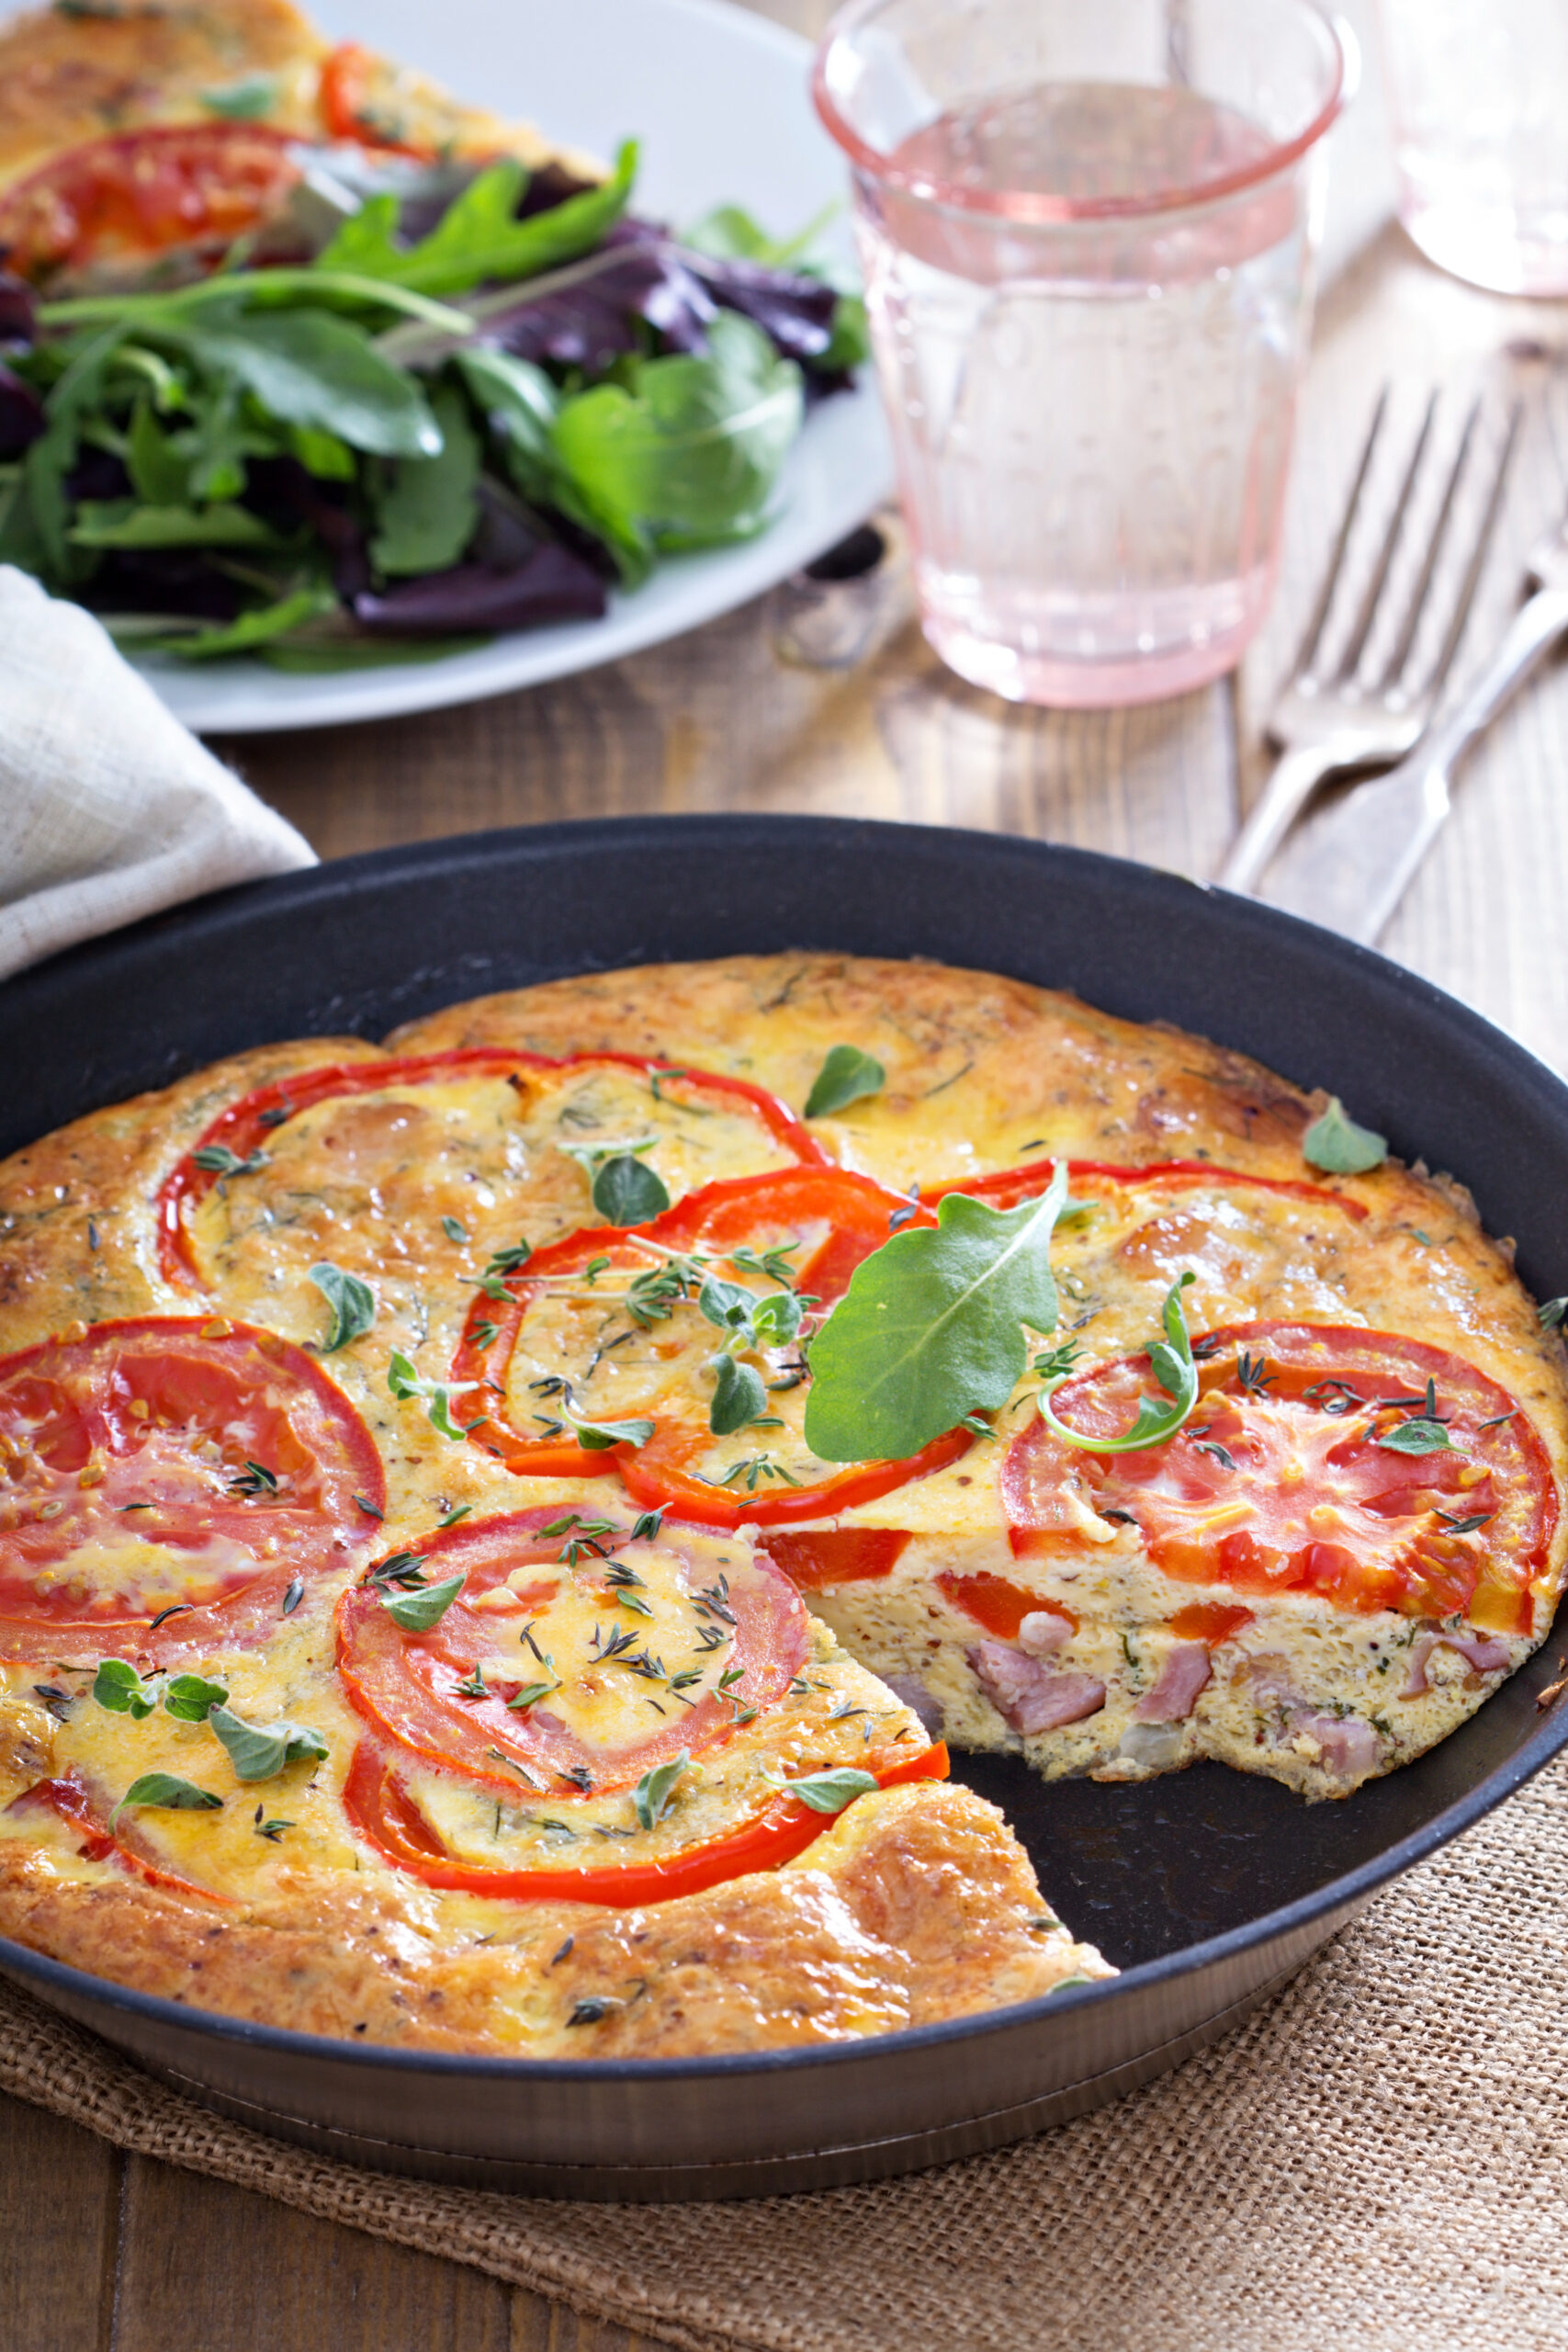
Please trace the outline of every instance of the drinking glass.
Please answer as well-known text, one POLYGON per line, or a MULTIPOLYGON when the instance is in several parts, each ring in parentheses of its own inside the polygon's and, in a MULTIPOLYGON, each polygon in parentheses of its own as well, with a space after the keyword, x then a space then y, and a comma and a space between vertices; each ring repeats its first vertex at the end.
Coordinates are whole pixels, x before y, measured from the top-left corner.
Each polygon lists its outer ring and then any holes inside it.
POLYGON ((1382 0, 1381 17, 1399 175, 1401 219, 1412 238, 1435 263, 1466 280, 1495 290, 1537 296, 1568 295, 1568 0, 1382 0))
POLYGON ((1150 699, 1199 685, 1235 665, 1272 595, 1299 374, 1306 345, 1322 205, 1322 140, 1349 94, 1357 56, 1349 34, 1309 0, 856 0, 830 26, 814 75, 818 111, 850 159, 872 332, 892 430, 926 636, 964 677, 1015 700, 1093 707, 1150 699))

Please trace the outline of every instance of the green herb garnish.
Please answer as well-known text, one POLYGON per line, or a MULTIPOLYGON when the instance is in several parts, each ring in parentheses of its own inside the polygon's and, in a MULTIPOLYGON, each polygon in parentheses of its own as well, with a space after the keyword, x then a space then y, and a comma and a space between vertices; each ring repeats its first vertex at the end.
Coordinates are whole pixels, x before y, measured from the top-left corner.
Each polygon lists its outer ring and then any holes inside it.
POLYGON ((321 1291, 331 1311, 332 1321, 318 1351, 323 1355, 333 1353, 367 1333, 375 1323, 377 1309, 374 1294, 368 1283, 329 1261, 321 1261, 309 1268, 309 1279, 321 1291))
POLYGON ((460 1573, 449 1578, 395 1595, 383 1594, 382 1606, 401 1630, 411 1633, 426 1633, 441 1621, 462 1589, 466 1579, 464 1574, 460 1573))
POLYGON ((1307 1128, 1303 1139, 1303 1154, 1309 1164, 1325 1172, 1348 1175, 1366 1172, 1382 1164, 1388 1157, 1384 1137, 1350 1121, 1337 1096, 1330 1096, 1326 1111, 1307 1128))
POLYGON ((777 1778, 764 1770, 762 1776, 772 1785, 821 1815, 838 1815, 856 1798, 874 1791, 879 1786, 874 1775, 858 1768, 841 1767, 792 1780, 777 1778))
POLYGON ((674 1757, 646 1772, 637 1785, 634 1801, 639 1825, 646 1832, 654 1829, 665 1814, 678 1781, 691 1761, 689 1751, 682 1749, 674 1757))
POLYGON ((809 1119, 829 1116, 858 1100, 880 1092, 886 1084, 886 1069, 881 1062, 853 1046, 841 1044, 829 1049, 805 1103, 804 1115, 809 1119))
POLYGON ((306 1726, 282 1722, 263 1725, 252 1724, 225 1706, 215 1706, 208 1716, 209 1725, 225 1747, 237 1778, 246 1783, 275 1778, 287 1764, 305 1759, 321 1760, 330 1752, 322 1735, 306 1726))
POLYGON ((222 1799, 182 1778, 163 1772, 152 1772, 138 1777, 112 1810, 107 1826, 112 1830, 120 1812, 128 1806, 180 1810, 221 1810, 222 1799))

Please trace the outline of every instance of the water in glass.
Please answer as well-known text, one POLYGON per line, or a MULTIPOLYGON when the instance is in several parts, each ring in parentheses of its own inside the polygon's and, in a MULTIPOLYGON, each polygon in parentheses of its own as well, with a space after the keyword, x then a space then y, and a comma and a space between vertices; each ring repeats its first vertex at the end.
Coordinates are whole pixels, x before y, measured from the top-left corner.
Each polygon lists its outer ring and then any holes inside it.
POLYGON ((858 215, 871 315, 892 420, 928 637, 959 673, 1013 698, 1094 706, 1180 691, 1232 668, 1269 603, 1310 292, 1310 189, 1299 172, 1222 192, 1269 152, 1270 141, 1239 111, 1179 85, 1051 82, 942 115, 904 141, 890 161, 941 186, 1127 201, 1112 217, 1006 222, 862 179, 858 215), (1198 187, 1207 201, 1160 210, 1161 193, 1198 187))

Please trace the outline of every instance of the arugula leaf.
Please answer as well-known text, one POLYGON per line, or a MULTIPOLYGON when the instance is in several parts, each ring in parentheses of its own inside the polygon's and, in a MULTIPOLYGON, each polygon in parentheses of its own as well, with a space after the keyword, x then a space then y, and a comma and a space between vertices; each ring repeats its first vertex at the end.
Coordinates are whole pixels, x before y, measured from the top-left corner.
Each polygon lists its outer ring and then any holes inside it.
POLYGON ((166 1809, 211 1810, 221 1809, 222 1799, 177 1776, 156 1771, 137 1777, 109 1815, 107 1826, 112 1831, 120 1812, 128 1806, 166 1809))
POLYGON ((142 650, 176 652, 184 659, 220 658, 252 650, 270 650, 275 639, 315 618, 337 609, 337 597, 329 588, 304 588, 276 602, 245 612, 231 624, 186 632, 164 629, 130 632, 109 624, 110 633, 122 642, 128 639, 142 650))
POLYGON ((878 1784, 874 1775, 859 1768, 841 1767, 792 1780, 778 1779, 764 1770, 763 1777, 783 1792, 801 1802, 817 1813, 837 1815, 859 1796, 874 1792, 878 1784))
POLYGON ((430 403, 442 436, 441 451, 433 457, 400 460, 372 493, 378 528, 370 543, 371 560, 382 574, 405 576, 448 569, 457 562, 473 534, 479 519, 478 488, 481 452, 464 396, 454 387, 443 384, 433 392, 430 403))
POLYGON ((175 1678, 167 1684, 164 1701, 165 1712, 177 1720, 197 1722, 206 1721, 214 1709, 226 1703, 229 1695, 226 1687, 194 1674, 184 1674, 175 1678))
POLYGON ((383 1595, 382 1605, 392 1619, 404 1632, 420 1633, 428 1631, 440 1622, 460 1593, 466 1580, 462 1572, 453 1577, 400 1595, 383 1595))
POLYGON ((886 1070, 881 1062, 851 1045, 840 1044, 829 1049, 807 1100, 803 1115, 809 1119, 829 1115, 859 1099, 880 1092, 886 1084, 886 1070))
POLYGON ((663 357, 631 365, 632 387, 606 382, 564 401, 551 430, 554 449, 583 508, 617 550, 690 548, 733 539, 761 528, 780 466, 801 424, 802 395, 799 369, 779 356, 762 332, 734 313, 722 312, 711 324, 706 356, 663 357))
POLYGON ((713 1360, 717 1381, 710 1408, 709 1427, 715 1435, 729 1435, 746 1427, 767 1411, 767 1393, 761 1375, 752 1366, 740 1363, 731 1354, 722 1353, 713 1360))
POLYGON ((353 447, 376 455, 398 458, 434 457, 442 447, 440 427, 413 376, 382 356, 364 331, 321 310, 224 312, 217 324, 189 316, 170 332, 204 374, 235 379, 275 417, 288 424, 328 431, 353 447))
POLYGON ((1549 1330, 1560 1328, 1568 1315, 1568 1296, 1559 1296, 1544 1302, 1538 1308, 1538 1321, 1542 1330, 1549 1330))
POLYGON ((147 1688, 133 1664, 117 1657, 108 1657, 99 1661, 91 1693, 96 1703, 109 1712, 128 1714, 135 1721, 143 1720, 154 1711, 157 1691, 147 1688))
POLYGON ((148 504, 161 507, 189 503, 189 467, 155 424, 151 401, 142 398, 136 404, 126 443, 125 461, 137 498, 148 504))
POLYGON ((321 1261, 309 1269, 309 1279, 321 1291, 333 1315, 329 1330, 318 1351, 323 1355, 333 1353, 365 1335, 374 1327, 378 1306, 371 1286, 360 1277, 345 1272, 330 1261, 321 1261))
POLYGON ((1186 1271, 1169 1289, 1161 1315, 1166 1339, 1153 1342, 1148 1351, 1154 1377, 1172 1402, 1162 1407, 1145 1395, 1140 1396, 1136 1415, 1131 1427, 1115 1438, 1099 1438, 1071 1429, 1056 1418, 1049 1401, 1066 1373, 1053 1377, 1038 1394, 1038 1409, 1055 1436, 1082 1450, 1106 1454, 1128 1453, 1168 1442, 1186 1421, 1199 1399, 1199 1375, 1182 1306, 1182 1293, 1196 1278, 1186 1271))
POLYGON ((671 1206, 671 1196, 660 1175, 630 1153, 618 1153, 605 1159, 592 1177, 592 1196, 595 1209, 614 1226, 639 1225, 661 1214, 671 1206))
POLYGON ((1046 1335, 1055 1328, 1059 1304, 1049 1259, 1051 1235, 1066 1197, 1068 1171, 1066 1160, 1057 1162, 1046 1192, 1012 1211, 998 1212, 959 1193, 942 1199, 936 1227, 901 1231, 856 1268, 848 1290, 809 1346, 812 1383, 806 1406, 805 1441, 823 1460, 906 1459, 976 1408, 996 1409, 1007 1401, 1026 1366, 1023 1325, 1046 1335))
POLYGON ((1350 1121, 1338 1097, 1331 1095, 1326 1111, 1307 1128, 1303 1139, 1303 1154, 1308 1163, 1322 1171, 1341 1174, 1355 1174, 1368 1171, 1387 1160, 1387 1143, 1382 1136, 1350 1121))
POLYGON ((818 243, 842 209, 840 201, 835 198, 791 238, 781 240, 771 237, 744 208, 731 204, 715 208, 681 233, 681 243, 691 250, 720 260, 739 259, 777 269, 797 266, 818 243))
POLYGON ((87 548, 134 551, 170 548, 229 548, 276 549, 287 544, 267 525, 243 506, 222 503, 197 508, 181 505, 139 505, 131 499, 104 502, 84 501, 78 504, 68 536, 73 544, 87 548))
POLYGON ((664 1815, 678 1781, 690 1763, 690 1750, 682 1749, 677 1755, 645 1773, 636 1786, 634 1801, 639 1825, 646 1832, 654 1829, 664 1815))
POLYGON ((452 363, 500 442, 507 472, 525 499, 544 506, 556 503, 562 472, 550 436, 561 402, 557 388, 546 371, 534 363, 498 350, 460 348, 451 354, 452 363))
POLYGON ((217 1705, 207 1717, 209 1726, 226 1749, 237 1779, 245 1783, 273 1779, 289 1763, 307 1759, 321 1760, 329 1754, 328 1743, 320 1733, 309 1727, 286 1722, 259 1725, 249 1723, 224 1705, 217 1705))
POLYGON ((452 1418, 451 1400, 454 1395, 480 1385, 478 1382, 453 1383, 434 1381, 418 1374, 411 1360, 401 1351, 394 1351, 389 1359, 387 1385, 397 1401, 427 1400, 430 1423, 442 1434, 453 1440, 461 1440, 468 1434, 452 1418))
POLYGON ((317 257, 315 266, 324 271, 346 271, 434 296, 462 293, 488 280, 514 281, 573 259, 598 244, 626 205, 639 163, 637 141, 626 141, 619 150, 614 173, 606 182, 520 221, 514 215, 525 184, 522 165, 505 158, 479 175, 447 209, 431 233, 407 250, 393 242, 398 206, 392 198, 373 198, 317 257))

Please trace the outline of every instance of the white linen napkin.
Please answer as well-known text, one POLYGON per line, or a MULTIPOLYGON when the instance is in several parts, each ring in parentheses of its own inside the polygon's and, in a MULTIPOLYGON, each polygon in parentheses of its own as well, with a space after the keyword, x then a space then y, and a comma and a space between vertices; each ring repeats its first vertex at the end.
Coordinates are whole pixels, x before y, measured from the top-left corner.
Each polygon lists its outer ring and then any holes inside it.
POLYGON ((62 948, 211 889, 315 864, 314 852, 294 829, 263 803, 168 712, 149 684, 122 659, 101 625, 80 606, 51 597, 32 578, 0 565, 0 979, 62 948))

